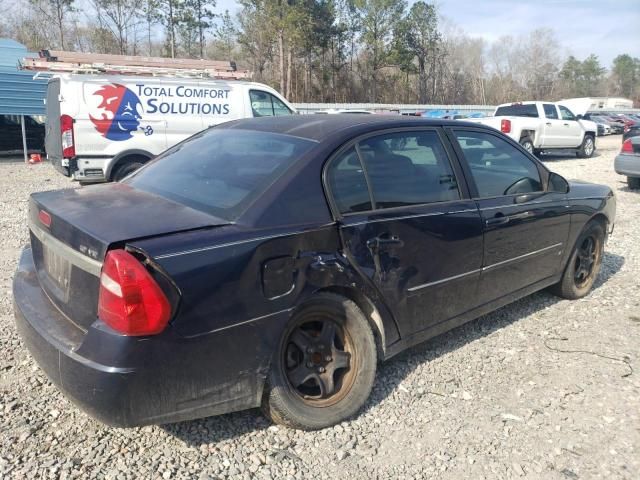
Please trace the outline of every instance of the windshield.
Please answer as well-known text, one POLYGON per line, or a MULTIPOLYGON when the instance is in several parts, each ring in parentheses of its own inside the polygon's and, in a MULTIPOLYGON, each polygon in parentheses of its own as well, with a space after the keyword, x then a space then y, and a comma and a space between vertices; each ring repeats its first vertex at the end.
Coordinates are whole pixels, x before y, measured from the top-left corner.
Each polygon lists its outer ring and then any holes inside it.
POLYGON ((509 116, 526 117, 530 117, 537 118, 539 115, 535 104, 516 104, 512 105, 498 107, 496 111, 494 116, 509 116))
POLYGON ((194 136, 171 149, 124 181, 132 187, 155 194, 230 221, 237 219, 253 201, 259 197, 291 166, 314 145, 314 141, 279 134, 235 129, 211 129, 194 136))

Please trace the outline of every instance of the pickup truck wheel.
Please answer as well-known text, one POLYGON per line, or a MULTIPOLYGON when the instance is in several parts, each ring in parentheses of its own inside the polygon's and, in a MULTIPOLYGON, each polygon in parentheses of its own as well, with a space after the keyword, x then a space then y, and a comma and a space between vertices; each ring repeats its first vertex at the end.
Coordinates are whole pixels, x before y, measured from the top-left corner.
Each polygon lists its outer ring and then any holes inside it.
POLYGON ((627 177, 627 181, 629 189, 640 189, 640 178, 638 177, 627 177))
POLYGON ((595 143, 593 135, 585 135, 582 144, 576 153, 579 158, 588 158, 592 157, 595 150, 595 143))
POLYGON ((534 147, 533 142, 530 137, 524 137, 520 139, 520 145, 531 154, 535 156, 535 151, 534 147))

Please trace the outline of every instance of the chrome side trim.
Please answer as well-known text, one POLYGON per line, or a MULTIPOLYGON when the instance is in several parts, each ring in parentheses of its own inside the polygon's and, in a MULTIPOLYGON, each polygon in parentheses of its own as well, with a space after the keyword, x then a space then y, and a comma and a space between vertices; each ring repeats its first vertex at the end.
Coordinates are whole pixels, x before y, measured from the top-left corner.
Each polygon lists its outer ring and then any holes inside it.
POLYGON ((409 292, 411 292, 426 288, 447 282, 458 279, 481 272, 483 269, 477 269, 457 275, 432 282, 415 286, 408 289, 409 292))
POLYGON ((383 222, 425 217, 455 214, 469 212, 478 212, 477 208, 473 209, 468 209, 453 211, 433 212, 421 214, 408 215, 404 216, 383 218, 379 219, 367 220, 359 222, 351 223, 346 223, 343 225, 344 227, 357 226, 365 224, 374 223, 379 223, 383 222))
POLYGON ((293 311, 293 308, 286 309, 271 313, 244 321, 234 324, 222 327, 203 333, 199 333, 195 335, 187 336, 184 338, 194 338, 200 336, 207 335, 215 333, 233 328, 251 323, 257 321, 262 320, 269 317, 293 311))
POLYGON ((29 225, 30 231, 34 234, 43 245, 52 250, 75 266, 97 277, 100 277, 102 267, 102 263, 83 254, 75 250, 66 244, 57 239, 30 220, 29 225))
POLYGON ((558 243, 553 245, 537 250, 509 259, 489 265, 482 268, 483 272, 494 268, 500 266, 516 261, 538 254, 555 248, 562 247, 563 243, 558 243))
POLYGON ((537 250, 506 260, 477 269, 460 274, 435 281, 415 286, 407 289, 408 292, 412 292, 440 284, 466 277, 467 276, 487 271, 500 266, 536 255, 555 248, 561 247, 564 243, 558 243, 553 245, 537 250))
POLYGON ((304 234, 332 226, 334 224, 326 224, 310 230, 292 231, 284 233, 252 238, 203 247, 158 255, 153 258, 158 259, 162 259, 169 258, 186 254, 197 253, 242 244, 285 237, 293 235, 304 234))

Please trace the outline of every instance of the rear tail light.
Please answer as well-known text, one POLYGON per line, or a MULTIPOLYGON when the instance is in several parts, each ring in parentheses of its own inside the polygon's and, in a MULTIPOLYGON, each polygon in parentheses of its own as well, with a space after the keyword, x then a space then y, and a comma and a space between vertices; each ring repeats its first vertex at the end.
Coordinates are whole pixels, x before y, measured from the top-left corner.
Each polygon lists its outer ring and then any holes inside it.
POLYGON ((630 127, 629 125, 625 125, 623 129, 624 134, 625 133, 628 133, 630 131, 630 127))
POLYGON ((74 134, 73 125, 73 118, 68 115, 61 115, 60 119, 60 123, 62 144, 62 154, 63 158, 71 158, 75 156, 74 134))
POLYGON ((511 131, 511 121, 507 119, 502 119, 501 122, 501 132, 504 133, 510 133, 511 131))
POLYGON ((98 315, 101 320, 120 333, 131 336, 152 335, 162 332, 165 328, 171 316, 171 306, 165 294, 147 270, 134 256, 122 249, 110 250, 106 255, 100 278, 100 287, 98 305, 98 315))
POLYGON ((623 142, 621 150, 621 153, 633 153, 633 148, 632 143, 630 138, 623 142))
POLYGON ((47 227, 51 227, 51 217, 49 213, 43 210, 39 210, 38 215, 38 217, 41 223, 47 227))

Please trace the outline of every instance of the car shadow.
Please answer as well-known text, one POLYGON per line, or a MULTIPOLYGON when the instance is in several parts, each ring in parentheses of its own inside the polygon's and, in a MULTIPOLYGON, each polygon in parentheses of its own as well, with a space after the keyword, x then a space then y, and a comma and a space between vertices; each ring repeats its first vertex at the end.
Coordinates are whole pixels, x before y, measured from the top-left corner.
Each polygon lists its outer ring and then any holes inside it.
MULTIPOLYGON (((359 415, 364 414, 393 394, 401 383, 417 367, 510 325, 524 318, 547 308, 563 300, 544 290, 526 297, 411 348, 399 354, 386 362, 379 364, 375 385, 367 402, 359 415)), ((186 445, 196 447, 267 429, 272 423, 263 416, 257 408, 245 411, 160 426, 167 433, 183 441, 186 445)), ((598 289, 621 269, 624 263, 624 257, 609 252, 605 252, 600 273, 592 289, 598 289)))
POLYGON ((601 155, 597 149, 592 156, 593 157, 587 158, 581 158, 576 156, 575 150, 559 150, 557 151, 553 151, 553 153, 543 153, 538 156, 539 160, 546 162, 561 161, 573 159, 578 160, 589 160, 593 158, 597 158, 601 155))

